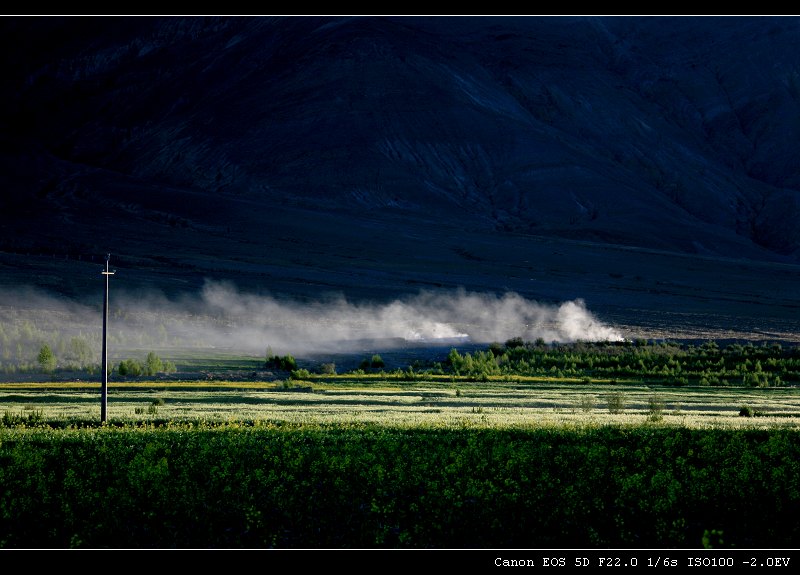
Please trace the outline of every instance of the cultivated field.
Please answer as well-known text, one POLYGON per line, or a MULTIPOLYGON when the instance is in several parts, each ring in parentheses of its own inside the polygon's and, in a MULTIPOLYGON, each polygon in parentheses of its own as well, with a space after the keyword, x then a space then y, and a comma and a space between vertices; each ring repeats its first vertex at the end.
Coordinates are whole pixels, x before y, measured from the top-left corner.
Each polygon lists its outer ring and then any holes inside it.
POLYGON ((798 349, 779 345, 602 343, 565 346, 511 340, 488 348, 436 353, 396 368, 411 350, 362 357, 357 367, 344 369, 343 357, 296 361, 291 356, 202 358, 200 354, 175 356, 176 372, 122 377, 118 366, 108 382, 108 422, 100 422, 101 385, 97 378, 57 372, 58 378, 0 383, 0 548, 342 548, 599 549, 791 548, 800 531, 797 521, 800 402, 798 349))
MULTIPOLYGON (((800 427, 800 388, 790 387, 768 389, 648 386, 518 377, 511 381, 474 382, 450 377, 427 378, 412 382, 399 381, 397 376, 376 374, 364 376, 317 376, 305 381, 234 382, 150 381, 109 384, 108 411, 109 421, 150 423, 168 421, 202 420, 211 422, 254 421, 309 423, 366 423, 393 426, 496 427, 569 426, 630 424, 673 425, 697 428, 777 427, 792 428, 800 427)), ((81 382, 0 384, 0 413, 14 420, 100 421, 100 384, 81 382)))
MULTIPOLYGON (((391 426, 524 427, 547 425, 583 425, 652 424, 691 427, 796 427, 800 421, 800 353, 796 345, 739 343, 720 345, 710 340, 697 345, 668 342, 609 342, 557 345, 512 339, 502 344, 423 348, 403 347, 366 349, 359 354, 319 355, 298 360, 289 355, 262 358, 220 351, 205 355, 202 350, 172 350, 168 363, 143 349, 130 355, 150 358, 146 361, 121 360, 108 378, 108 420, 129 423, 176 421, 258 421, 304 423, 360 423, 391 426), (143 363, 158 364, 150 373, 123 374, 122 368, 132 361, 143 370, 143 363)), ((23 373, 0 383, 0 413, 6 423, 33 421, 97 421, 100 414, 101 383, 97 368, 75 372, 57 370, 49 380, 44 373, 23 373)))

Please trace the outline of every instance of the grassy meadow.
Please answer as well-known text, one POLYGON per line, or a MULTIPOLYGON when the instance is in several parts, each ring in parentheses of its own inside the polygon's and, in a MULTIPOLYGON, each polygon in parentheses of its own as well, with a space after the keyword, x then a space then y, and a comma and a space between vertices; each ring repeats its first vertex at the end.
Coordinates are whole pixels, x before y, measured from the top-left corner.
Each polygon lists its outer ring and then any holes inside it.
MULTIPOLYGON (((387 375, 313 376, 305 380, 260 381, 152 381, 109 383, 107 404, 110 423, 150 423, 160 421, 198 421, 221 422, 257 420, 298 423, 366 423, 389 426, 528 427, 547 425, 610 425, 625 424, 674 425, 697 428, 718 427, 778 427, 794 429, 800 425, 800 388, 680 388, 520 377, 513 381, 477 382, 447 377, 425 378, 412 382, 399 381, 387 375)), ((100 418, 100 387, 96 382, 0 384, 0 412, 7 421, 91 422, 100 418)))
MULTIPOLYGON (((108 418, 119 423, 146 423, 156 421, 267 421, 301 423, 364 423, 394 426, 502 426, 655 424, 694 427, 796 427, 800 413, 800 355, 797 347, 775 344, 722 346, 710 341, 697 345, 640 342, 557 345, 515 340, 460 351, 434 348, 425 355, 388 351, 383 355, 366 351, 362 357, 321 357, 296 360, 292 355, 256 357, 220 351, 172 350, 167 362, 143 349, 129 355, 149 361, 122 360, 111 366, 108 382, 108 418), (121 375, 123 365, 151 363, 151 356, 159 366, 170 364, 171 370, 121 375)), ((100 417, 100 383, 98 373, 59 372, 56 378, 0 382, 0 413, 6 421, 92 422, 100 417)))

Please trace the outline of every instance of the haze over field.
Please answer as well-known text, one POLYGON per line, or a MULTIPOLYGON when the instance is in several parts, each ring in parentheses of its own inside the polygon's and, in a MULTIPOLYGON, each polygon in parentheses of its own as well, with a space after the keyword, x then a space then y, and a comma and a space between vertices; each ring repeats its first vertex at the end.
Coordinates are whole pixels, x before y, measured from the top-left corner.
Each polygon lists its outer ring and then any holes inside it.
MULTIPOLYGON (((198 305, 212 317, 225 318, 231 327, 224 335, 209 333, 208 338, 217 344, 251 350, 254 342, 258 342, 258 350, 263 349, 265 343, 284 349, 333 349, 346 346, 357 340, 377 340, 398 338, 410 342, 462 341, 483 342, 502 342, 513 337, 522 337, 531 341, 541 338, 547 342, 622 340, 622 335, 595 319, 581 300, 565 302, 558 306, 545 306, 525 299, 513 292, 499 296, 459 290, 453 293, 428 291, 387 303, 350 302, 342 296, 314 302, 295 303, 240 293, 234 287, 224 284, 208 284, 203 291, 201 299, 191 305, 198 305)), ((172 304, 167 309, 176 309, 172 304)))
MULTIPOLYGON (((551 342, 622 340, 622 336, 617 330, 598 321, 580 300, 565 302, 557 306, 542 305, 510 292, 499 296, 458 290, 454 292, 423 292, 387 303, 350 302, 340 295, 312 302, 301 302, 243 293, 230 284, 209 282, 199 295, 172 299, 162 294, 115 294, 109 326, 114 356, 119 357, 144 349, 158 351, 180 348, 207 348, 262 357, 268 348, 277 354, 342 353, 360 351, 364 345, 386 349, 402 345, 456 346, 460 344, 502 342, 514 337, 551 342)), ((53 346, 59 340, 80 335, 89 339, 97 347, 101 317, 96 309, 30 290, 23 297, 7 291, 0 293, 4 304, 0 309, 3 325, 2 342, 7 349, 21 340, 28 344, 26 352, 32 359, 43 342, 53 346)))

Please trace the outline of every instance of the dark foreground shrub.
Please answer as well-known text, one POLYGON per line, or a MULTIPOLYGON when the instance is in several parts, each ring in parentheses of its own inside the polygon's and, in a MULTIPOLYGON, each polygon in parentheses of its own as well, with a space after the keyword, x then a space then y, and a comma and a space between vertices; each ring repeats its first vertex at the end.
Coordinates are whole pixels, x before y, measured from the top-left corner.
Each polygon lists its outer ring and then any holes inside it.
POLYGON ((712 533, 725 533, 713 543, 738 548, 793 548, 800 535, 800 492, 794 483, 800 474, 800 435, 791 430, 695 430, 652 426, 579 429, 398 429, 375 426, 307 426, 261 423, 216 425, 160 423, 140 428, 106 426, 80 429, 0 428, 0 547, 13 548, 385 548, 703 548, 712 533))

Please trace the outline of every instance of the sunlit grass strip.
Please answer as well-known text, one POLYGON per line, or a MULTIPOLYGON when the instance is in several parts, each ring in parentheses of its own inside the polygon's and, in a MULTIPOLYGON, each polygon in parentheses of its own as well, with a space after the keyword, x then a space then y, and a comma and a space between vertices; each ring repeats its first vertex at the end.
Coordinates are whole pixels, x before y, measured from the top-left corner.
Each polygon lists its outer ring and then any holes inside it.
MULTIPOLYGON (((149 412, 147 403, 139 402, 116 403, 109 411, 111 422, 135 424, 151 421, 179 423, 183 421, 204 420, 212 422, 267 421, 307 424, 349 425, 355 423, 376 425, 382 427, 462 427, 500 429, 520 427, 529 428, 560 426, 596 427, 613 425, 650 426, 654 427, 673 426, 697 429, 736 429, 740 428, 769 429, 781 428, 799 429, 800 417, 784 418, 778 417, 744 418, 731 413, 687 412, 672 412, 664 414, 655 422, 645 412, 633 412, 614 414, 598 409, 588 413, 573 409, 548 408, 544 409, 512 407, 465 407, 439 408, 421 405, 392 406, 362 405, 337 406, 328 404, 310 405, 253 405, 231 404, 185 405, 172 401, 149 412)), ((96 420, 100 409, 83 404, 62 405, 41 409, 43 420, 96 420)), ((30 410, 17 410, 12 413, 27 414, 30 410)))
MULTIPOLYGON (((150 380, 144 381, 108 382, 108 389, 162 389, 171 388, 204 389, 226 388, 237 389, 271 389, 283 386, 282 382, 270 381, 211 381, 207 382, 192 380, 181 381, 150 380)), ((0 383, 0 391, 34 390, 73 389, 71 390, 99 388, 101 382, 79 381, 71 381, 67 382, 38 382, 0 383)))
MULTIPOLYGON (((376 380, 368 386, 329 383, 306 386, 301 382, 170 382, 148 381, 109 386, 109 413, 111 417, 130 422, 163 419, 184 420, 194 418, 305 421, 323 421, 341 424, 350 420, 373 422, 380 425, 448 423, 455 419, 493 426, 536 424, 553 420, 575 422, 583 420, 603 425, 629 417, 631 422, 649 423, 677 422, 686 426, 768 426, 793 427, 800 418, 800 388, 768 388, 650 387, 642 385, 539 385, 519 387, 498 382, 460 382, 456 384, 426 381, 400 385, 376 380), (756 417, 740 417, 740 410, 746 406, 756 417), (612 402, 616 397, 621 403, 612 410, 612 402)), ((84 419, 90 420, 99 416, 99 386, 40 384, 0 384, 0 416, 13 420, 35 415, 44 420, 84 419)))
MULTIPOLYGON (((551 383, 555 384, 576 383, 586 383, 589 378, 576 376, 508 375, 489 375, 484 378, 478 378, 474 376, 446 374, 435 374, 424 372, 415 373, 411 376, 403 372, 379 372, 359 374, 350 373, 334 374, 310 374, 302 379, 312 382, 326 382, 330 383, 349 382, 372 382, 376 381, 387 382, 395 381, 410 384, 422 382, 438 382, 442 383, 465 382, 490 382, 502 384, 537 383, 551 383)), ((628 383, 641 383, 641 378, 631 378, 626 379, 616 378, 591 378, 591 383, 608 384, 615 382, 628 383)))

